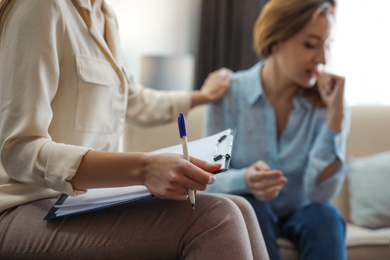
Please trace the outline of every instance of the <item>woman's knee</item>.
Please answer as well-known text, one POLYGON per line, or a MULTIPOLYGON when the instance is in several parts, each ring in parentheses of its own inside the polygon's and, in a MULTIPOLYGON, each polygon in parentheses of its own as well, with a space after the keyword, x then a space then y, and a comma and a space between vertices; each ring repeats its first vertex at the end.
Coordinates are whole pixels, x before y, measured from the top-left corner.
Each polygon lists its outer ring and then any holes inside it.
POLYGON ((240 196, 228 194, 219 194, 219 196, 227 198, 232 201, 238 206, 241 211, 243 215, 250 214, 254 214, 254 211, 252 205, 244 198, 240 196))
POLYGON ((242 219, 241 207, 242 209, 248 206, 243 201, 239 200, 232 200, 230 196, 223 196, 207 194, 203 194, 196 199, 201 201, 197 202, 197 204, 202 203, 207 214, 211 214, 213 218, 221 218, 226 219, 224 218, 242 219))
MULTIPOLYGON (((209 194, 200 194, 197 198, 196 203, 203 206, 195 209, 196 210, 200 209, 202 211, 198 216, 185 236, 183 243, 184 244, 192 245, 192 250, 195 243, 196 245, 199 237, 200 239, 199 244, 201 244, 205 247, 204 242, 215 251, 217 246, 219 250, 225 251, 228 250, 231 254, 239 256, 248 254, 251 255, 250 240, 245 221, 240 209, 232 200, 227 197, 209 194), (231 245, 235 245, 235 248, 231 248, 231 245)), ((224 255, 223 251, 218 254, 224 255)))
POLYGON ((332 226, 345 231, 345 222, 341 214, 338 209, 334 206, 328 203, 314 203, 307 206, 302 209, 302 213, 304 217, 305 216, 307 223, 316 227, 323 226, 328 228, 332 226))

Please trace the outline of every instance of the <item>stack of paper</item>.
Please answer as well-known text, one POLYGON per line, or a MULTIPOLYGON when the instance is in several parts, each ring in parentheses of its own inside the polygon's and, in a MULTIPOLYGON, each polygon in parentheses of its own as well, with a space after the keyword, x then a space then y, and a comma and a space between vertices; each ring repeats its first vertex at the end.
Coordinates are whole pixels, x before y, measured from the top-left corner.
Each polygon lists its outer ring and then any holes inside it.
POLYGON ((67 195, 62 195, 61 197, 53 207, 51 211, 44 219, 50 219, 63 216, 72 215, 113 206, 131 202, 144 198, 152 196, 149 192, 145 186, 138 185, 140 186, 131 186, 127 187, 111 188, 91 189, 86 193, 82 195, 74 197, 71 197, 67 195))

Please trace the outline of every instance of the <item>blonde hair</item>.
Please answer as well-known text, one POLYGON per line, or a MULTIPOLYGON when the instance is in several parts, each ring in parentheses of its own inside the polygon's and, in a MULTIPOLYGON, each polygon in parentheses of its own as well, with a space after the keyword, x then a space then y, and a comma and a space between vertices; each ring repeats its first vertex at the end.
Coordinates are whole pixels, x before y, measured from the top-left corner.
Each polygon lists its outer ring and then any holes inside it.
MULTIPOLYGON (((255 24, 253 32, 253 47, 257 54, 265 58, 266 58, 272 54, 272 48, 274 44, 288 40, 290 38, 304 28, 308 22, 322 14, 330 13, 334 15, 336 7, 336 3, 335 0, 269 0, 260 14, 255 24)), ((305 88, 301 88, 301 96, 312 100, 317 106, 321 107, 325 106, 318 91, 317 86, 309 89, 305 88)))
POLYGON ((16 1, 17 0, 0 0, 0 36, 1 38, 2 31, 7 17, 9 13, 9 12, 16 1))

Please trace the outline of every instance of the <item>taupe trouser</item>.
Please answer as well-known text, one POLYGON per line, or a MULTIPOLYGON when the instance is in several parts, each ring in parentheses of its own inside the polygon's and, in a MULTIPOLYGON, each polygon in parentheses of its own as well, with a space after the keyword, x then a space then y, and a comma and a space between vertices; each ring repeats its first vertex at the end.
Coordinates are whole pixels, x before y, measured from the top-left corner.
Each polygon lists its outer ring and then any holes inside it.
POLYGON ((150 198, 135 202, 98 211, 48 221, 42 220, 57 199, 46 199, 37 201, 6 210, 0 217, 0 259, 204 259, 232 259, 236 260, 251 259, 269 259, 262 235, 253 209, 247 201, 240 197, 229 195, 222 196, 202 193, 196 195, 196 208, 193 209, 188 201, 181 201, 163 200, 156 198, 150 198))

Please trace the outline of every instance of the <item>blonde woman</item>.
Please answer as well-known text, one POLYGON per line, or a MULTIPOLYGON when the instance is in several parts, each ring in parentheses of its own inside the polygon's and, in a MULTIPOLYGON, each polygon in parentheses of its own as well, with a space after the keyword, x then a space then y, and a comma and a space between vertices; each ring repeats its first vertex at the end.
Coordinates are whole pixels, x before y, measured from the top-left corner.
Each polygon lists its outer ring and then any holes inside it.
POLYGON ((280 252, 276 240, 280 237, 286 238, 293 242, 299 253, 299 259, 346 259, 345 239, 345 223, 337 209, 329 203, 338 193, 342 185, 345 174, 345 146, 350 120, 349 110, 344 101, 344 78, 323 71, 332 38, 332 31, 334 27, 335 5, 334 0, 270 0, 264 7, 254 27, 254 49, 265 59, 249 69, 235 73, 230 90, 222 100, 210 105, 207 115, 206 134, 212 134, 222 129, 233 128, 237 129, 234 147, 234 154, 229 172, 217 177, 216 183, 208 186, 207 191, 212 192, 239 194, 246 198, 255 209, 271 259, 280 259, 280 252))
POLYGON ((121 62, 115 15, 103 0, 0 0, 0 158, 0 259, 7 259, 186 259, 229 259, 268 259, 265 247, 255 215, 250 205, 239 197, 221 197, 199 194, 195 211, 190 207, 187 200, 187 189, 202 190, 216 179, 211 173, 221 167, 191 157, 191 164, 177 154, 117 153, 117 146, 126 119, 144 124, 169 122, 177 119, 179 112, 185 112, 195 105, 215 101, 224 95, 230 84, 229 71, 225 69, 225 78, 220 71, 211 74, 200 91, 188 93, 154 91, 137 85, 132 81, 121 62), (44 222, 43 218, 62 192, 75 197, 91 188, 126 186, 144 184, 155 197, 125 205, 96 212, 44 222))

